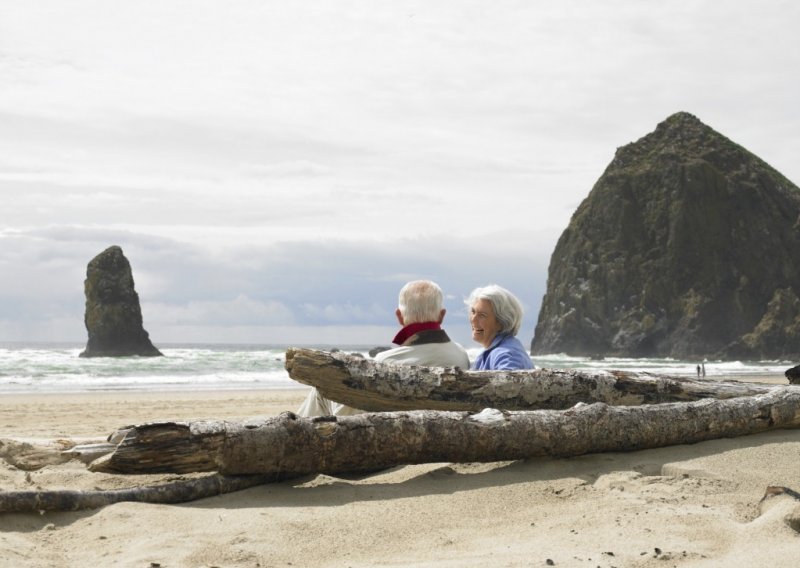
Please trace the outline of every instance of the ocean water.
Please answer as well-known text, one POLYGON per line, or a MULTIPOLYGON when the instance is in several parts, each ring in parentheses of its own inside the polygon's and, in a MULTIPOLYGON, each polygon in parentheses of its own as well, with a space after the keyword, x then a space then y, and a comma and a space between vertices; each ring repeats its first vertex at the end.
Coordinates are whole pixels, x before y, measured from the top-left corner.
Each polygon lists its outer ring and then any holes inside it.
MULTIPOLYGON (((46 344, 0 343, 0 394, 17 393, 62 393, 96 391, 149 391, 265 389, 289 388, 302 386, 290 378, 284 368, 286 345, 231 345, 227 344, 159 345, 163 357, 79 358, 85 344, 46 344)), ((534 357, 536 367, 560 369, 606 370, 613 369, 664 374, 676 376, 696 376, 697 361, 682 361, 670 359, 641 359, 609 358, 600 361, 560 355, 534 357)), ((780 374, 797 363, 784 361, 732 362, 706 361, 705 365, 707 378, 743 375, 780 374)), ((342 351, 366 354, 372 346, 338 346, 342 351)), ((471 359, 475 357, 479 349, 469 349, 471 359)), ((332 346, 307 346, 331 350, 332 346)))

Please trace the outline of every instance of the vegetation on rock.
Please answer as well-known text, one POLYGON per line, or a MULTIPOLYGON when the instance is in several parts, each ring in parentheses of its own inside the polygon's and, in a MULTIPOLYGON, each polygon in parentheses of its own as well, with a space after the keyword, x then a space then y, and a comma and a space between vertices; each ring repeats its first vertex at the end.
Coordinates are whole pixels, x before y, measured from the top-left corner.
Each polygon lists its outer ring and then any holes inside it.
POLYGON ((617 150, 615 157, 576 212, 558 242, 551 259, 547 288, 532 344, 533 354, 561 352, 573 355, 611 355, 637 357, 710 357, 759 359, 796 358, 800 352, 800 303, 797 286, 800 279, 800 189, 769 165, 686 112, 670 116, 650 134, 617 150))

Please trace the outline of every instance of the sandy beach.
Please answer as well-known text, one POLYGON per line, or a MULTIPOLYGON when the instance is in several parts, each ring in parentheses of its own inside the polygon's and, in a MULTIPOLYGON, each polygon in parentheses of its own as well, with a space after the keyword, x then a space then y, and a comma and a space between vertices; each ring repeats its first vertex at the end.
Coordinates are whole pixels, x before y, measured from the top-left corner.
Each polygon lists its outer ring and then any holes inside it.
MULTIPOLYGON (((112 566, 144 568, 208 567, 351 566, 511 566, 640 567, 795 566, 800 545, 800 502, 786 495, 761 501, 767 486, 786 486, 800 491, 800 430, 782 430, 752 436, 636 452, 596 454, 567 459, 543 459, 485 464, 432 464, 403 466, 355 479, 317 475, 178 505, 123 503, 81 512, 0 514, 0 567, 112 566)), ((170 393, 110 392, 64 395, 0 395, 0 485, 4 490, 45 488, 78 489, 117 488, 162 482, 178 476, 123 476, 92 473, 75 460, 26 471, 35 456, 26 455, 25 446, 8 440, 98 439, 125 425, 159 420, 204 418, 233 419, 273 415, 298 408, 306 389, 284 390, 170 393)))

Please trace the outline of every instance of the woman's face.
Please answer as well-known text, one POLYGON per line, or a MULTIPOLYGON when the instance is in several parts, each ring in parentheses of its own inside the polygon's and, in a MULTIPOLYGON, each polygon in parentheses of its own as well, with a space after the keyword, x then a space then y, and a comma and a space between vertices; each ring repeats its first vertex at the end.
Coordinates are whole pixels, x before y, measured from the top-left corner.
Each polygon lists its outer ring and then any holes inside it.
POLYGON ((496 319, 492 303, 488 300, 484 299, 478 299, 472 305, 470 309, 470 322, 472 330, 472 339, 485 347, 483 348, 488 348, 502 327, 496 319))

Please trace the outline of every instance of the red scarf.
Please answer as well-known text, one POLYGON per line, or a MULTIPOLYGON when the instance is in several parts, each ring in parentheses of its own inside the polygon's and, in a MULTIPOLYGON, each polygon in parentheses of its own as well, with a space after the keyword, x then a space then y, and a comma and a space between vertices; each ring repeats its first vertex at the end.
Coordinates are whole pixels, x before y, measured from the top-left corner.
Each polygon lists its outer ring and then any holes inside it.
POLYGON ((392 342, 398 345, 402 345, 412 336, 422 331, 431 330, 440 330, 441 328, 440 324, 436 322, 422 322, 420 323, 414 323, 407 325, 400 330, 394 338, 392 342))

